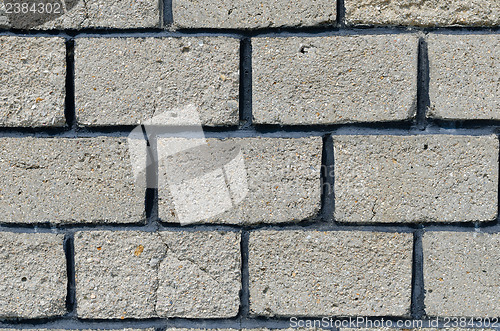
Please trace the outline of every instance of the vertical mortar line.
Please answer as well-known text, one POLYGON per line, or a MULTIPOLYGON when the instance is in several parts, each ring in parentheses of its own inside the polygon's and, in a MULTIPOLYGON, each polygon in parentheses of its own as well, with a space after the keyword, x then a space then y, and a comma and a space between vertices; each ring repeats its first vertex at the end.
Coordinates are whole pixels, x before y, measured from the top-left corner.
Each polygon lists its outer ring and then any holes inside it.
POLYGON ((65 234, 63 244, 66 259, 67 277, 67 289, 66 304, 66 308, 69 314, 72 315, 76 314, 76 286, 75 269, 74 246, 74 234, 70 232, 65 234))
POLYGON ((74 56, 75 42, 72 38, 65 41, 66 51, 66 63, 65 96, 65 107, 64 112, 67 126, 71 128, 76 126, 75 96, 74 75, 74 56))
POLYGON ((159 225, 158 204, 158 166, 157 143, 157 136, 154 132, 148 135, 143 125, 142 127, 147 143, 147 159, 151 162, 146 165, 146 190, 145 199, 146 217, 148 225, 154 225, 157 229, 159 225))
POLYGON ((323 145, 321 165, 321 220, 328 222, 333 222, 334 202, 334 161, 333 140, 332 136, 329 134, 323 137, 323 145))
POLYGON ((416 121, 416 125, 418 129, 423 130, 426 128, 426 114, 427 110, 430 106, 429 89, 429 70, 428 51, 427 42, 424 35, 419 38, 418 49, 417 79, 417 84, 416 121))
POLYGON ((240 43, 240 81, 239 92, 240 126, 247 128, 251 126, 253 118, 252 111, 252 47, 250 38, 243 38, 240 43))
POLYGON ((344 0, 337 0, 336 5, 336 22, 338 27, 345 27, 345 4, 344 0))
POLYGON ((249 308, 250 304, 249 291, 249 270, 248 266, 249 250, 249 236, 250 234, 248 230, 242 228, 241 237, 241 241, 240 245, 241 253, 241 280, 240 305, 239 315, 240 321, 249 317, 249 308))
POLYGON ((423 318, 425 314, 424 305, 425 292, 424 283, 424 267, 423 246, 422 239, 424 232, 424 227, 420 226, 414 233, 413 244, 412 271, 411 305, 411 315, 412 319, 418 320, 423 318))
POLYGON ((162 19, 163 27, 169 26, 173 24, 173 0, 159 0, 161 4, 160 9, 162 13, 162 19))
POLYGON ((163 28, 164 26, 164 0, 158 0, 159 18, 159 23, 158 23, 160 28, 163 28))

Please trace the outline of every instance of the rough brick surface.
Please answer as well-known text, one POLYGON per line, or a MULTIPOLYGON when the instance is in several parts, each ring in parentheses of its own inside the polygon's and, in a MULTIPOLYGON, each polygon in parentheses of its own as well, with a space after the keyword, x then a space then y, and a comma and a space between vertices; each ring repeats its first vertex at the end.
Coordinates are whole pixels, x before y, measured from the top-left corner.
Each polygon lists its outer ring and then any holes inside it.
POLYGON ((429 232, 424 234, 423 240, 424 262, 425 308, 427 315, 433 316, 500 317, 500 291, 499 293, 500 281, 498 263, 500 259, 500 234, 496 234, 453 232, 429 232))
POLYGON ((76 139, 60 138, 0 138, 0 170, 2 174, 0 178, 0 206, 1 222, 10 223, 51 223, 98 222, 137 223, 144 220, 145 206, 145 182, 143 176, 134 177, 126 139, 105 137, 76 139))
POLYGON ((428 112, 429 117, 454 120, 467 119, 500 119, 500 34, 473 34, 465 35, 431 34, 428 38, 428 43, 430 78, 429 94, 431 102, 431 106, 428 112))
POLYGON ((202 318, 217 318, 232 317, 237 314, 239 307, 240 273, 241 268, 240 253, 240 234, 232 232, 167 232, 151 233, 132 231, 125 232, 97 231, 76 233, 75 244, 76 284, 77 311, 79 317, 104 319, 115 318, 179 317, 202 318))
POLYGON ((91 126, 114 125, 135 125, 164 112, 177 108, 182 108, 192 104, 197 107, 203 125, 237 125, 239 118, 238 110, 239 86, 239 41, 233 38, 221 37, 187 37, 183 38, 87 38, 77 39, 75 55, 75 81, 76 115, 79 124, 91 126))
POLYGON ((424 221, 447 222, 486 221, 495 219, 497 212, 498 180, 498 140, 496 136, 460 136, 438 135, 404 136, 382 136, 334 136, 335 172, 335 219, 341 222, 420 222, 424 221))
POLYGON ((255 0, 245 1, 221 0, 200 2, 195 0, 172 0, 174 25, 178 28, 201 28, 252 29, 271 27, 316 26, 333 24, 336 19, 336 1, 324 0, 300 0, 292 2, 287 1, 255 0))
POLYGON ((32 11, 22 15, 7 14, 4 5, 6 1, 0 0, 0 28, 27 29, 38 29, 43 30, 66 29, 99 28, 124 28, 159 27, 160 21, 159 2, 155 0, 143 0, 139 1, 131 0, 65 0, 66 10, 61 6, 63 2, 60 0, 46 1, 48 0, 34 1, 26 1, 30 4, 45 4, 49 3, 52 4, 52 15, 45 14, 49 9, 43 8, 42 14, 32 14, 32 11))
POLYGON ((64 38, 52 38, 36 37, 32 38, 22 37, 0 36, 0 126, 20 127, 65 126, 64 109, 66 65, 64 38))
POLYGON ((376 122, 406 120, 414 116, 416 108, 417 64, 418 41, 415 35, 409 34, 396 35, 369 35, 320 37, 256 38, 252 39, 253 59, 253 113, 255 124, 273 124, 296 125, 359 122, 376 122))
POLYGON ((158 139, 159 171, 159 215, 163 221, 188 223, 205 222, 239 224, 274 223, 298 221, 313 217, 319 212, 321 187, 320 178, 322 141, 320 137, 290 139, 282 138, 235 138, 223 140, 207 139, 208 145, 200 145, 208 149, 204 150, 195 145, 201 142, 197 139, 184 139, 162 138, 158 139), (166 157, 179 147, 186 148, 175 155, 173 161, 166 157))
POLYGON ((349 25, 403 25, 428 27, 433 26, 496 26, 500 24, 500 4, 498 1, 476 0, 416 0, 410 2, 406 0, 393 0, 389 1, 381 0, 345 0, 345 11, 346 23, 349 25))
POLYGON ((382 233, 353 231, 349 232, 285 231, 259 231, 250 233, 249 254, 250 309, 251 314, 269 316, 326 316, 337 315, 386 316, 390 315, 405 316, 409 314, 411 295, 411 283, 412 235, 400 233, 382 233))
POLYGON ((0 318, 41 318, 66 314, 66 260, 63 248, 63 235, 15 233, 0 232, 0 286, 0 318))

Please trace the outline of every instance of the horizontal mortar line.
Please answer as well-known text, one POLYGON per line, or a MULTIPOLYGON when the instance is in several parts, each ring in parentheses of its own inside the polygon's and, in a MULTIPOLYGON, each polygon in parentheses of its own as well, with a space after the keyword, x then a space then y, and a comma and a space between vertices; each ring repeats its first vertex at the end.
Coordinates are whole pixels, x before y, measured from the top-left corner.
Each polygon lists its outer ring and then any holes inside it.
POLYGON ((492 233, 500 232, 500 222, 496 220, 491 222, 486 222, 443 223, 375 223, 371 224, 361 223, 354 223, 350 224, 333 222, 310 221, 306 222, 273 224, 267 223, 262 223, 253 225, 221 224, 196 224, 182 225, 178 223, 150 223, 143 225, 113 224, 87 224, 53 225, 11 224, 0 224, 0 232, 25 233, 44 233, 65 234, 83 231, 133 231, 152 232, 173 231, 177 232, 184 231, 190 232, 199 231, 227 231, 231 232, 271 230, 278 231, 338 231, 342 232, 351 231, 363 231, 386 232, 394 233, 398 232, 405 233, 412 233, 420 229, 427 231, 483 232, 492 233))
MULTIPOLYGON (((258 327, 275 329, 276 328, 290 328, 290 318, 295 316, 287 317, 269 317, 269 318, 254 316, 256 317, 217 319, 210 319, 202 318, 198 319, 190 318, 159 318, 98 320, 69 318, 65 317, 30 320, 8 321, 9 320, 0 321, 0 329, 8 328, 25 329, 39 328, 54 329, 113 329, 136 328, 149 328, 154 327, 163 329, 172 327, 183 328, 197 328, 218 329, 222 328, 245 329, 258 327)), ((357 315, 349 317, 341 316, 326 316, 296 316, 297 319, 306 320, 319 320, 325 317, 334 321, 349 321, 363 318, 364 322, 356 326, 370 326, 369 321, 378 321, 382 320, 394 323, 392 327, 396 327, 397 321, 412 323, 422 323, 423 327, 428 327, 431 321, 438 321, 438 328, 443 328, 446 322, 445 317, 425 317, 421 319, 413 319, 408 317, 388 316, 367 316, 357 315)), ((475 327, 485 326, 479 321, 475 320, 475 327)))
MULTIPOLYGON (((429 124, 424 131, 410 123, 402 123, 397 122, 393 123, 340 124, 332 125, 277 126, 273 125, 246 127, 239 128, 231 127, 201 127, 207 138, 256 137, 296 137, 323 136, 328 134, 339 135, 424 135, 434 134, 457 135, 487 135, 500 133, 500 123, 493 123, 473 124, 461 123, 429 124)), ((115 137, 126 137, 138 126, 110 126, 101 128, 55 129, 29 128, 0 128, 0 137, 13 137, 70 138, 115 137)), ((180 131, 176 128, 152 126, 147 129, 162 137, 188 135, 190 131, 180 131)))
POLYGON ((200 28, 180 29, 173 31, 167 29, 155 28, 133 28, 127 29, 105 28, 92 28, 76 30, 72 29, 54 30, 20 30, 12 29, 8 30, 4 29, 0 30, 0 35, 25 36, 52 37, 74 38, 111 37, 138 37, 142 38, 153 37, 185 37, 216 36, 225 36, 238 38, 251 37, 272 37, 305 36, 349 35, 354 34, 366 35, 375 34, 409 34, 422 32, 427 33, 459 34, 490 33, 500 33, 500 27, 421 27, 399 26, 356 26, 340 27, 336 25, 320 27, 272 28, 252 29, 234 29, 200 28))

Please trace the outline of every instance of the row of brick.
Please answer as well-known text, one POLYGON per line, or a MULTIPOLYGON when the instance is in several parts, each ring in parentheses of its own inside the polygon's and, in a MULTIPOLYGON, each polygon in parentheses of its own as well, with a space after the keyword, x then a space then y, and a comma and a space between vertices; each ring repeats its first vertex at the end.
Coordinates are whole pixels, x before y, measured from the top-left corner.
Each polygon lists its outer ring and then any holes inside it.
MULTIPOLYGON (((369 223, 426 222, 459 222, 492 221, 497 217, 499 143, 496 136, 419 135, 415 136, 347 135, 333 137, 334 168, 323 168, 321 163, 323 143, 320 137, 296 138, 233 138, 229 139, 159 138, 157 143, 158 163, 158 194, 159 216, 163 221, 177 223, 204 223, 248 224, 293 222, 316 218, 320 211, 322 190, 327 194, 335 194, 335 219, 340 222, 369 223), (320 181, 322 169, 334 178, 334 184, 320 181)), ((105 137, 87 138, 20 138, 6 137, 0 139, 0 211, 2 223, 139 223, 145 220, 146 165, 146 143, 143 139, 105 137)))
MULTIPOLYGON (((157 317, 224 318, 236 316, 240 307, 241 268, 240 233, 219 231, 188 232, 88 231, 75 233, 74 246, 77 316, 84 319, 112 319, 157 317)), ((289 231, 265 231, 250 232, 248 260, 250 315, 262 316, 410 316, 411 299, 413 235, 409 233, 289 231)), ((430 316, 499 317, 500 311, 496 262, 500 257, 500 235, 470 232, 426 232, 423 237, 425 300, 425 311, 430 316)), ((1 232, 0 256, 3 262, 0 267, 0 317, 40 318, 65 314, 67 289, 66 263, 62 236, 53 234, 21 234, 1 232)))
MULTIPOLYGON (((267 0, 238 1, 222 0, 199 3, 193 0, 172 0, 173 27, 178 29, 193 28, 253 29, 273 27, 331 26, 337 22, 337 1, 325 0, 302 0, 292 3, 267 0)), ((381 0, 345 0, 345 23, 350 26, 371 25, 421 26, 425 27, 440 26, 498 26, 500 22, 500 5, 495 0, 482 0, 474 1, 462 0, 446 1, 440 4, 431 3, 424 1, 415 1, 411 3, 401 0, 388 2, 381 0)), ((120 28, 161 27, 161 0, 146 0, 138 2, 130 0, 114 1, 110 4, 97 0, 66 1, 66 12, 62 10, 50 14, 40 15, 33 14, 28 18, 13 14, 14 10, 5 5, 14 1, 1 0, 0 5, 0 28, 68 29, 97 28, 120 28)), ((48 3, 61 5, 61 1, 56 0, 48 3)))
MULTIPOLYGON (((401 121, 408 121, 416 118, 419 38, 413 34, 380 34, 376 35, 342 35, 322 37, 265 37, 252 39, 252 102, 253 122, 258 124, 301 125, 401 121)), ((75 44, 75 107, 77 123, 82 126, 133 125, 146 121, 163 112, 193 104, 197 108, 201 124, 211 126, 230 126, 239 124, 239 86, 240 40, 228 37, 185 37, 181 38, 77 38, 75 44)), ((427 36, 429 64, 429 90, 430 104, 427 117, 448 120, 500 119, 499 88, 500 34, 431 34, 427 36)), ((65 127, 65 104, 66 50, 63 38, 20 37, 2 36, 0 43, 0 126, 15 127, 65 127)))

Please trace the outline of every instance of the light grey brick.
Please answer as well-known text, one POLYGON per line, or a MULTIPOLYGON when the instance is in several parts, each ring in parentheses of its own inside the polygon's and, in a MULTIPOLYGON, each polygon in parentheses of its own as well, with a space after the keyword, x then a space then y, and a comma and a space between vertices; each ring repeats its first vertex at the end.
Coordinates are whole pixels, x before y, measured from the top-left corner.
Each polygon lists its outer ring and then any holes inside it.
POLYGON ((427 315, 434 316, 500 317, 500 281, 498 263, 500 259, 500 234, 490 234, 470 232, 426 232, 423 238, 424 265, 425 307, 427 315))
POLYGON ((346 24, 351 25, 401 25, 431 27, 432 26, 496 26, 500 24, 500 2, 492 0, 448 0, 444 1, 436 0, 418 0, 410 2, 405 0, 393 0, 389 1, 381 0, 345 0, 345 10, 346 24))
POLYGON ((250 234, 249 251, 250 312, 255 315, 270 316, 408 316, 410 307, 411 295, 412 233, 383 233, 352 231, 348 232, 290 231, 258 231, 250 234))
POLYGON ((37 234, 0 232, 0 281, 0 318, 43 318, 62 315, 66 313, 66 291, 67 283, 65 254, 63 248, 63 236, 51 234, 37 234))
POLYGON ((165 232, 151 233, 132 231, 77 232, 75 240, 76 290, 78 317, 97 319, 123 318, 176 317, 201 318, 221 318, 237 316, 239 307, 240 273, 241 267, 240 234, 233 232, 165 232))
MULTIPOLYGON (((22 138, 0 138, 0 188, 1 192, 0 207, 1 221, 5 223, 75 223, 79 222, 90 223, 137 223, 144 220, 145 208, 145 184, 144 175, 134 176, 126 139, 105 137, 95 138, 41 138, 26 137, 22 138)), ((139 141, 139 143, 145 146, 145 141, 139 141)))
POLYGON ((239 92, 239 41, 233 38, 223 37, 187 37, 185 38, 84 38, 76 40, 75 63, 75 83, 76 115, 78 123, 88 126, 119 125, 133 125, 141 123, 163 112, 192 105, 197 107, 203 125, 237 125, 239 120, 238 108, 239 92))
POLYGON ((444 135, 392 136, 381 135, 377 136, 334 136, 335 172, 335 217, 338 222, 421 222, 426 221, 445 222, 488 221, 496 218, 497 212, 498 182, 498 140, 496 136, 456 136, 444 135))
POLYGON ((414 117, 416 108, 417 64, 418 41, 416 36, 411 34, 399 34, 397 35, 370 35, 348 36, 274 38, 256 38, 252 39, 253 59, 253 110, 254 122, 258 124, 272 124, 295 125, 364 122, 377 122, 407 120, 414 117))
POLYGON ((65 126, 64 110, 66 66, 64 38, 26 37, 0 36, 0 125, 10 127, 40 127, 65 126))
POLYGON ((230 328, 220 329, 199 329, 177 328, 167 328, 166 331, 236 331, 240 330, 245 331, 270 331, 274 330, 279 331, 320 331, 323 329, 313 328, 302 328, 298 328, 276 329, 261 328, 243 329, 234 329, 230 328))
POLYGON ((237 29, 254 29, 270 27, 292 27, 332 25, 336 19, 336 1, 322 0, 298 0, 293 2, 287 1, 257 0, 236 1, 232 0, 221 0, 200 2, 195 0, 172 0, 174 27, 179 28, 214 28, 237 29))
POLYGON ((451 120, 500 119, 500 34, 477 34, 459 35, 431 34, 428 38, 429 73, 430 79, 429 94, 431 102, 431 106, 428 112, 429 117, 451 120))
POLYGON ((239 224, 274 223, 299 221, 314 217, 319 212, 321 189, 320 177, 322 146, 322 140, 319 136, 306 138, 234 138, 222 140, 214 139, 203 140, 179 138, 158 138, 159 170, 159 215, 164 222, 196 223, 201 222, 239 224), (172 159, 166 157, 179 148, 181 148, 172 159))
POLYGON ((143 0, 139 1, 131 0, 82 0, 26 1, 30 4, 52 4, 52 8, 40 8, 39 11, 43 10, 42 14, 30 12, 19 14, 6 14, 4 5, 6 1, 0 0, 0 28, 28 29, 43 30, 97 28, 151 28, 160 26, 160 19, 159 2, 156 0, 143 0), (50 9, 53 14, 46 14, 50 9))

